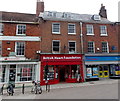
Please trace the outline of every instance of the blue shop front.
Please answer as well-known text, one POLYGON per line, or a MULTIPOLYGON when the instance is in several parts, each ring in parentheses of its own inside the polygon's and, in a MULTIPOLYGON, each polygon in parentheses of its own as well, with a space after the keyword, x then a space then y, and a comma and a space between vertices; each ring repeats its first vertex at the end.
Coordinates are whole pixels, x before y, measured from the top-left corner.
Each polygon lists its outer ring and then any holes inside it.
POLYGON ((86 80, 93 79, 100 79, 113 78, 120 77, 120 55, 85 55, 85 75, 86 73, 85 78, 86 80))

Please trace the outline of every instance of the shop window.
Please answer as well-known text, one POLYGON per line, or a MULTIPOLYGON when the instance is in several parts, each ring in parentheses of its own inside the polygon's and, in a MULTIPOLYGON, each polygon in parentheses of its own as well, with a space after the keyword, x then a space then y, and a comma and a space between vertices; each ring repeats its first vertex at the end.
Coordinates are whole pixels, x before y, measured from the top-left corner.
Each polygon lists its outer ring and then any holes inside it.
POLYGON ((76 34, 76 28, 75 24, 68 24, 68 34, 76 34))
POLYGON ((16 55, 19 56, 24 56, 24 55, 25 51, 24 53, 25 49, 25 42, 16 42, 16 55))
POLYGON ((69 53, 75 53, 76 51, 76 42, 70 41, 69 42, 69 53))
POLYGON ((0 65, 0 82, 7 82, 7 76, 6 73, 7 75, 6 66, 5 65, 1 66, 3 65, 0 65))
MULTIPOLYGON (((49 71, 47 75, 47 80, 54 80, 54 66, 52 65, 48 65, 48 71, 49 71)), ((44 68, 43 73, 44 81, 46 76, 45 71, 45 65, 44 68)), ((56 73, 56 79, 58 75, 56 73)))
POLYGON ((108 49, 108 42, 102 42, 102 52, 104 53, 108 53, 109 52, 108 49))
POLYGON ((35 80, 35 73, 36 69, 35 71, 35 65, 29 65, 25 64, 27 65, 18 65, 17 68, 17 81, 31 81, 35 80))
POLYGON ((59 53, 60 51, 60 41, 58 40, 54 40, 52 44, 52 52, 55 53, 59 53))
POLYGON ((25 35, 26 33, 26 25, 17 25, 17 31, 16 35, 25 35))
POLYGON ((88 42, 88 53, 94 53, 95 51, 94 49, 95 45, 94 47, 94 42, 88 42))

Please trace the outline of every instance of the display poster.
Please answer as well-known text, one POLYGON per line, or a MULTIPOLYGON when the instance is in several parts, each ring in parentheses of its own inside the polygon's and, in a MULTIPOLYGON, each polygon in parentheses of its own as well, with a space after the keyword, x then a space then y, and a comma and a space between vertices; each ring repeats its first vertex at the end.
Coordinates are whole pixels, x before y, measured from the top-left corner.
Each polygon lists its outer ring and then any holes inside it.
POLYGON ((95 67, 93 69, 93 76, 96 77, 98 76, 98 69, 99 68, 95 67))
POLYGON ((87 76, 92 76, 92 68, 87 68, 87 76))

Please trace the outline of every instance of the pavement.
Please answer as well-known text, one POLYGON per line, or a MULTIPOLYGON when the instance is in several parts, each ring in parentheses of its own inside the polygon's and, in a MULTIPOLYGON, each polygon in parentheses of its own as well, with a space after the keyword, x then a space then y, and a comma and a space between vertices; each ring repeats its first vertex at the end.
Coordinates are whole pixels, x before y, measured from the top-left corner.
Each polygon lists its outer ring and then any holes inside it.
MULTIPOLYGON (((50 86, 50 90, 57 89, 69 88, 76 87, 89 86, 96 85, 109 84, 118 83, 119 80, 117 79, 106 79, 104 80, 92 81, 80 83, 62 83, 51 85, 50 86)), ((15 92, 14 95, 15 95, 18 94, 16 95, 22 94, 22 88, 15 88, 14 91, 15 92)), ((30 93, 31 89, 31 87, 27 87, 23 90, 26 90, 24 92, 25 94, 30 93)), ((8 95, 6 90, 5 88, 4 93, 2 96, 4 96, 8 95)), ((46 86, 41 86, 43 91, 46 91, 46 86)))

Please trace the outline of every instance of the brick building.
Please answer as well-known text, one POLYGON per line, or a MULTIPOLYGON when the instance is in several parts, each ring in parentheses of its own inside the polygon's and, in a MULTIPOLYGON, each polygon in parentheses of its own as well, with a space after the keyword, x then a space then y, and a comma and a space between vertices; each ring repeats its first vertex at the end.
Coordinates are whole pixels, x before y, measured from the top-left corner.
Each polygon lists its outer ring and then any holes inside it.
POLYGON ((39 80, 39 72, 36 71, 39 71, 39 61, 37 53, 39 53, 41 49, 41 45, 40 43, 41 39, 40 34, 41 31, 39 22, 37 17, 36 14, 28 14, 12 12, 7 12, 1 11, 0 14, 1 14, 0 27, 0 57, 1 55, 0 60, 0 82, 8 83, 9 82, 20 82, 29 81, 37 79, 39 80))
POLYGON ((49 71, 47 77, 47 78, 51 84, 62 82, 83 82, 88 79, 95 79, 108 78, 114 76, 120 76, 119 62, 119 58, 118 51, 119 53, 118 40, 118 29, 119 23, 112 22, 107 19, 107 12, 105 6, 101 5, 101 8, 99 14, 89 15, 91 14, 79 14, 67 12, 44 11, 44 2, 40 0, 37 0, 36 14, 29 14, 10 12, 1 12, 0 27, 0 47, 1 57, 0 61, 1 66, 0 71, 1 82, 6 82, 6 83, 10 81, 15 82, 19 82, 36 80, 40 80, 43 85, 46 80, 45 70, 47 67, 49 71))

